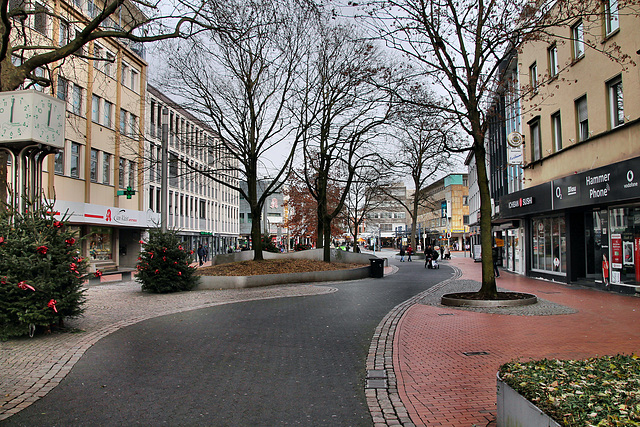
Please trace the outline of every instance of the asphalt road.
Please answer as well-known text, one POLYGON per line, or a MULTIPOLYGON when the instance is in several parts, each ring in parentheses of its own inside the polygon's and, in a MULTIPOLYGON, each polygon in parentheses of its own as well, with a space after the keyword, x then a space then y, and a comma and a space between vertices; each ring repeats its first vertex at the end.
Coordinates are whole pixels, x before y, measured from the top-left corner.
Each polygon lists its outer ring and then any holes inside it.
POLYGON ((396 305, 452 275, 452 270, 442 264, 440 270, 425 270, 423 262, 401 263, 399 272, 382 278, 328 284, 339 291, 330 294, 239 303, 197 310, 151 319, 120 330, 101 340, 86 352, 63 381, 46 396, 1 424, 11 426, 66 426, 155 425, 275 426, 279 425, 354 426, 372 424, 364 393, 365 362, 374 330, 383 317, 396 305))

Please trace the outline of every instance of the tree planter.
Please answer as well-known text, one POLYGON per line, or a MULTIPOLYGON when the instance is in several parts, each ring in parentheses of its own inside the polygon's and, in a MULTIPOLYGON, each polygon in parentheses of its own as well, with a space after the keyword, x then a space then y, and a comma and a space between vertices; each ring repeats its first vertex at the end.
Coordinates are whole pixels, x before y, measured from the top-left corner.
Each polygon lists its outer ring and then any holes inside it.
POLYGON ((536 406, 522 396, 507 384, 497 375, 497 427, 561 427, 558 423, 543 412, 536 406))
POLYGON ((441 303, 446 306, 463 307, 513 307, 530 305, 537 303, 537 297, 532 294, 513 292, 498 292, 498 299, 491 300, 475 298, 476 292, 458 292, 460 293, 446 294, 441 297, 441 303))

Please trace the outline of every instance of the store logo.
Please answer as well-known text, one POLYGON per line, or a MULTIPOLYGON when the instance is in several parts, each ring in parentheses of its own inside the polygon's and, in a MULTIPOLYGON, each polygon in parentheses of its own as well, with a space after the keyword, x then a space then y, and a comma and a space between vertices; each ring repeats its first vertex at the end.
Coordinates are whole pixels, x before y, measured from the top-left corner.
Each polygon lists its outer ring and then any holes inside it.
POLYGON ((525 206, 531 205, 535 202, 533 197, 527 197, 525 198, 519 198, 521 199, 510 201, 507 206, 511 209, 517 208, 525 206))
POLYGON ((624 185, 624 188, 630 188, 639 186, 637 181, 634 181, 634 174, 632 170, 629 170, 626 175, 627 181, 628 181, 627 184, 624 185))
POLYGON ((561 187, 557 186, 559 187, 556 187, 556 191, 555 192, 556 198, 561 199, 563 198, 561 187))
POLYGON ((137 219, 131 217, 127 214, 126 210, 122 209, 114 216, 114 221, 121 224, 127 224, 133 222, 137 222, 137 219))
POLYGON ((567 195, 569 196, 576 195, 577 193, 577 187, 575 186, 568 186, 568 190, 567 195))

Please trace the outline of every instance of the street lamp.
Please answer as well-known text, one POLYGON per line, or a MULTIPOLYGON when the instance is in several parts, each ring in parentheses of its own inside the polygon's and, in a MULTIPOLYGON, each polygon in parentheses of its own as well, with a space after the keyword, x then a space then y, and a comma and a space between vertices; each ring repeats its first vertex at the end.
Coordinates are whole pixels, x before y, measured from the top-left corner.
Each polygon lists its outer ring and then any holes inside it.
POLYGON ((162 111, 162 117, 161 160, 161 232, 167 232, 167 220, 168 218, 167 214, 168 204, 168 168, 168 121, 169 115, 168 110, 165 106, 162 111))

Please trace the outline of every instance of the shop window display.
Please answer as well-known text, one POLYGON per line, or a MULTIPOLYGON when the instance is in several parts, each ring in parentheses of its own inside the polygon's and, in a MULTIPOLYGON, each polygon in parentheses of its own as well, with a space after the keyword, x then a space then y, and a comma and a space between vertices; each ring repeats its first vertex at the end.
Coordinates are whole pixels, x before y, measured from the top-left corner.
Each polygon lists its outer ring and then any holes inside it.
POLYGON ((89 252, 91 260, 103 261, 112 259, 112 229, 108 227, 91 227, 88 239, 89 245, 89 252))
POLYGON ((612 208, 609 213, 610 239, 610 253, 611 283, 636 284, 640 283, 640 206, 612 208))
POLYGON ((566 275, 566 234, 565 219, 562 217, 545 217, 532 220, 533 229, 532 232, 532 260, 531 265, 533 270, 543 271, 548 273, 566 275))

